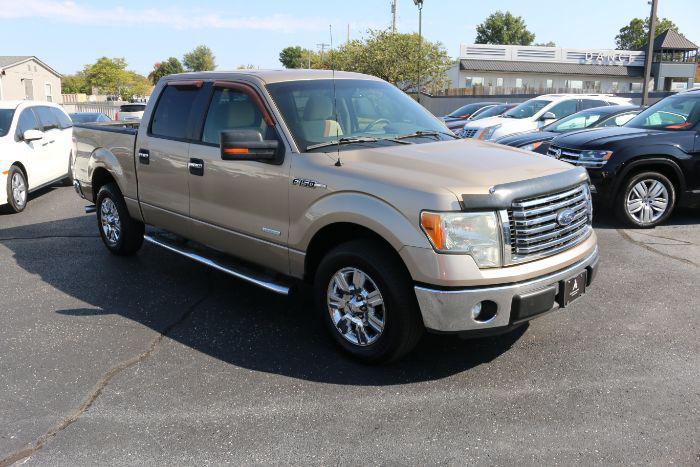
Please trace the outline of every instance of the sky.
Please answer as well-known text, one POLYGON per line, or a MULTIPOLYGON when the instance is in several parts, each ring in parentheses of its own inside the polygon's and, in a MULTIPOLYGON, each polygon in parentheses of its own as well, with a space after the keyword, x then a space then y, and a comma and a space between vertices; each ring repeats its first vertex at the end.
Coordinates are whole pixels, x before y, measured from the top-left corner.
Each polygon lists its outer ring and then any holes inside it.
MULTIPOLYGON (((102 56, 125 58, 131 70, 148 75, 155 63, 174 55, 178 58, 200 44, 206 44, 213 50, 219 70, 232 70, 243 64, 262 68, 280 68, 278 54, 285 46, 294 45, 315 49, 319 43, 330 43, 330 25, 336 45, 346 40, 350 25, 350 39, 361 38, 368 28, 387 28, 391 25, 390 0, 244 0, 130 0, 0 0, 0 27, 3 32, 0 55, 35 55, 62 74, 72 74, 102 56)), ((475 27, 496 10, 509 11, 522 17, 539 42, 553 41, 560 47, 585 48, 614 48, 614 35, 634 17, 646 17, 649 13, 648 0, 590 0, 578 2, 539 0, 497 0, 489 2, 470 0, 424 0, 423 33, 429 41, 441 41, 452 58, 459 56, 459 43, 472 43, 476 34, 475 27)), ((659 17, 667 17, 676 23, 683 34, 695 43, 700 43, 700 0, 659 0, 659 17)), ((418 14, 412 0, 398 0, 398 31, 415 32, 418 28, 418 14)))

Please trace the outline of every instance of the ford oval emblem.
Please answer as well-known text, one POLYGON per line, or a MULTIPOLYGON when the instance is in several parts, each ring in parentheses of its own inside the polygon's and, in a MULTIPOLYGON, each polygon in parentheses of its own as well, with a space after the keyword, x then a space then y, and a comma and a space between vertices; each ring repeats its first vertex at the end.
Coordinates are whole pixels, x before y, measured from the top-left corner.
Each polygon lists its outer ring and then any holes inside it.
POLYGON ((557 148, 553 150, 553 154, 555 158, 559 159, 560 158, 562 154, 562 150, 558 148, 557 148))
POLYGON ((575 211, 569 208, 567 208, 558 212, 556 218, 557 222, 560 226, 565 227, 569 225, 573 222, 575 215, 575 211))

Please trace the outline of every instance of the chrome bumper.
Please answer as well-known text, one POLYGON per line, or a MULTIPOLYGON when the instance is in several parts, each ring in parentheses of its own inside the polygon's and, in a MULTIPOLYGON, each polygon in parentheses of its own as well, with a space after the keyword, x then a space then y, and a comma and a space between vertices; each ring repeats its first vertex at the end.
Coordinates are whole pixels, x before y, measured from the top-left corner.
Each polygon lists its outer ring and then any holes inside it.
POLYGON ((527 298, 541 294, 545 300, 549 297, 559 296, 563 288, 564 281, 574 277, 583 271, 588 270, 587 286, 591 283, 595 275, 599 255, 597 249, 585 259, 554 273, 524 282, 500 286, 479 287, 454 290, 441 290, 418 286, 414 287, 426 328, 432 331, 443 332, 455 332, 474 331, 498 328, 506 328, 511 325, 531 319, 545 312, 559 307, 558 303, 550 298, 552 305, 549 309, 536 312, 522 319, 513 315, 515 303, 528 303, 527 298), (496 304, 496 315, 486 321, 477 321, 472 316, 471 310, 478 302, 490 301, 496 304))

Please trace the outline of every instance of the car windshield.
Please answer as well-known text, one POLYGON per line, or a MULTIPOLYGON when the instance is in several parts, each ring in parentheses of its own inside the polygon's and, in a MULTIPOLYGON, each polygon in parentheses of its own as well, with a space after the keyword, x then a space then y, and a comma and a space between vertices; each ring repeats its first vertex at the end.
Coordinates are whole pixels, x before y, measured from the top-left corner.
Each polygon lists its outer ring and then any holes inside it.
POLYGON ((11 125, 14 113, 14 109, 0 109, 0 137, 7 135, 11 125))
POLYGON ((96 113, 73 113, 69 115, 71 119, 74 123, 87 123, 94 122, 98 121, 98 118, 100 114, 96 113))
POLYGON ((456 118, 463 118, 468 116, 475 112, 475 111, 480 109, 484 105, 477 103, 473 104, 468 104, 463 106, 459 108, 447 115, 447 117, 456 118))
POLYGON ((451 139, 444 124, 414 100, 394 86, 382 81, 346 79, 330 80, 332 79, 282 82, 269 84, 267 88, 280 111, 298 146, 303 151, 326 146, 331 142, 354 143, 366 143, 397 144, 439 139, 451 139))
POLYGON ((472 117, 472 120, 477 120, 490 117, 497 116, 503 114, 505 110, 510 106, 507 105, 495 105, 472 117))
POLYGON ((603 112, 591 111, 583 111, 568 116, 542 128, 542 131, 546 131, 559 133, 563 133, 579 129, 588 128, 601 120, 604 116, 603 112))
POLYGON ((532 117, 546 106, 552 102, 548 100, 535 99, 531 99, 523 103, 504 113, 503 116, 507 118, 513 118, 520 119, 532 117))
POLYGON ((677 95, 662 100, 640 113, 623 126, 644 129, 652 129, 678 131, 679 130, 688 130, 695 126, 700 119, 700 95, 691 96, 685 95, 677 95))

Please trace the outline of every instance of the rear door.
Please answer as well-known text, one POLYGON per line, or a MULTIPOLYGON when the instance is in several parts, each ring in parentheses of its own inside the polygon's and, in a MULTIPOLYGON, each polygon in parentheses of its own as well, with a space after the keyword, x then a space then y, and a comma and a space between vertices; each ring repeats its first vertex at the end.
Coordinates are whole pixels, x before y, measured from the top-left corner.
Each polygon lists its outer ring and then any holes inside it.
POLYGON ((61 125, 57 117, 50 107, 46 106, 34 106, 34 110, 39 119, 44 133, 44 137, 42 141, 41 166, 41 175, 44 183, 55 180, 66 174, 66 169, 68 166, 67 155, 62 154, 61 144, 62 142, 62 134, 61 125))
POLYGON ((136 157, 139 197, 145 222, 185 236, 189 236, 189 197, 188 174, 189 150, 192 133, 192 117, 196 112, 197 103, 203 94, 203 81, 187 81, 185 82, 169 82, 163 89, 154 108, 145 136, 140 130, 136 146, 136 157))

